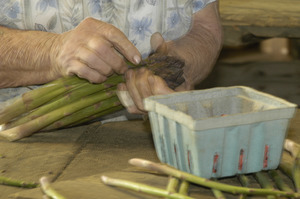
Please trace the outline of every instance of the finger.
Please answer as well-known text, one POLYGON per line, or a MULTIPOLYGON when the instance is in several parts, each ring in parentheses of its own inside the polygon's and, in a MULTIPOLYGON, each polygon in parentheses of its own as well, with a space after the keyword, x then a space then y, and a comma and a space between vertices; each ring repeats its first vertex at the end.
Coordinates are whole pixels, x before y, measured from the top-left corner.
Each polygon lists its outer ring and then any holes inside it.
POLYGON ((174 90, 173 90, 167 86, 166 82, 161 78, 158 76, 149 76, 148 79, 152 93, 155 95, 160 95, 174 93, 174 90))
POLYGON ((97 71, 101 74, 105 76, 109 76, 113 74, 113 71, 111 67, 98 56, 97 55, 95 52, 87 48, 83 47, 82 47, 77 51, 76 56, 80 61, 81 62, 85 64, 89 67, 97 71))
POLYGON ((137 70, 135 80, 136 78, 136 87, 142 99, 146 98, 152 95, 153 95, 151 91, 150 84, 149 86, 148 76, 153 75, 153 73, 145 68, 140 68, 142 69, 137 70))
POLYGON ((67 75, 76 74, 78 77, 86 79, 92 83, 100 83, 104 82, 107 78, 107 77, 99 73, 95 70, 91 68, 90 68, 83 63, 78 60, 75 60, 71 62, 67 68, 66 66, 67 70, 66 71, 67 75))
POLYGON ((112 71, 114 71, 119 74, 124 74, 128 67, 123 58, 114 48, 112 44, 106 40, 99 38, 93 38, 95 39, 91 39, 88 43, 88 48, 92 49, 106 64, 108 66, 114 70, 112 71))
POLYGON ((126 57, 126 59, 133 63, 138 64, 139 64, 141 60, 141 56, 139 52, 135 46, 129 41, 125 34, 120 31, 120 30, 116 28, 112 25, 107 25, 107 30, 104 34, 107 40, 111 42, 116 50, 126 57))
POLYGON ((161 34, 157 32, 158 33, 154 33, 151 37, 150 42, 152 50, 152 51, 163 54, 167 54, 167 46, 164 40, 164 39, 161 34))
POLYGON ((117 89, 118 90, 117 93, 119 99, 122 104, 127 110, 129 113, 136 114, 144 114, 144 112, 139 110, 138 109, 135 105, 133 101, 132 100, 131 96, 130 96, 126 86, 127 85, 123 83, 119 83, 121 84, 118 84, 117 89))
POLYGON ((143 105, 142 98, 137 88, 135 82, 136 84, 136 76, 135 71, 132 70, 128 70, 125 75, 126 82, 126 86, 130 95, 132 98, 132 99, 139 110, 144 111, 143 105))

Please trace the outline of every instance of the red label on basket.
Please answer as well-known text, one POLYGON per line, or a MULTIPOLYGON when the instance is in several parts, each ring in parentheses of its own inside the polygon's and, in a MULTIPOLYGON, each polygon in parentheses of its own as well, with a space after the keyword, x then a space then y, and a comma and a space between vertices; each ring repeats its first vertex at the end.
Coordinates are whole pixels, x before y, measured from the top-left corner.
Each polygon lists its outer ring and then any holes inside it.
POLYGON ((268 160, 269 150, 269 146, 267 145, 265 145, 264 156, 263 164, 263 168, 266 168, 268 165, 268 160))
POLYGON ((214 155, 213 166, 213 171, 212 169, 213 173, 215 173, 217 172, 217 164, 219 156, 217 153, 214 155))
POLYGON ((241 172, 243 165, 244 151, 242 148, 240 151, 239 161, 238 170, 240 170, 241 172))

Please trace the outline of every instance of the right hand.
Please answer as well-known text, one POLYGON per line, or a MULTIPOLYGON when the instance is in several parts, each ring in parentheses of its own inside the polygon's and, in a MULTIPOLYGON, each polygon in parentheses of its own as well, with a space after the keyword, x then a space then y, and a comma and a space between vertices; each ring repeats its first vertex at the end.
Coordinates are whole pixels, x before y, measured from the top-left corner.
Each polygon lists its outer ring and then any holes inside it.
POLYGON ((64 76, 68 76, 74 74, 82 78, 84 78, 93 83, 100 83, 105 81, 108 77, 114 73, 123 74, 128 68, 126 63, 124 57, 129 61, 135 64, 139 63, 141 59, 141 55, 137 49, 127 38, 121 31, 112 25, 92 18, 88 18, 83 21, 73 30, 64 33, 58 36, 58 38, 52 48, 53 53, 52 61, 56 71, 57 72, 64 76))

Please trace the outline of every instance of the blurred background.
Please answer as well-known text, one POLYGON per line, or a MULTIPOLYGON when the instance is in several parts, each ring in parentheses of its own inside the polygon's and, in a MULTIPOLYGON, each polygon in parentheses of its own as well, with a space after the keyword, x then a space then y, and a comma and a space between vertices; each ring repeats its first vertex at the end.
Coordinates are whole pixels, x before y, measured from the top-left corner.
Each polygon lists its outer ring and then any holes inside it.
POLYGON ((219 6, 224 33, 224 46, 217 63, 212 73, 202 84, 198 86, 199 89, 223 86, 231 86, 242 85, 251 87, 261 91, 266 92, 285 99, 296 104, 300 107, 300 0, 287 0, 283 1, 277 0, 250 0, 246 1, 236 0, 220 0, 219 6))

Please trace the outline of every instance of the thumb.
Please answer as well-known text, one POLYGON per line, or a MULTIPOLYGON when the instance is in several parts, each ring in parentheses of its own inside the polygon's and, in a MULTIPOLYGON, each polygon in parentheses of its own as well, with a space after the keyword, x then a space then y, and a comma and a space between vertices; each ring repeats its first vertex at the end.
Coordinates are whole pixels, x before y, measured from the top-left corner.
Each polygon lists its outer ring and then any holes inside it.
POLYGON ((151 48, 152 51, 163 54, 167 54, 167 46, 164 39, 160 33, 157 32, 152 35, 150 40, 151 48))

